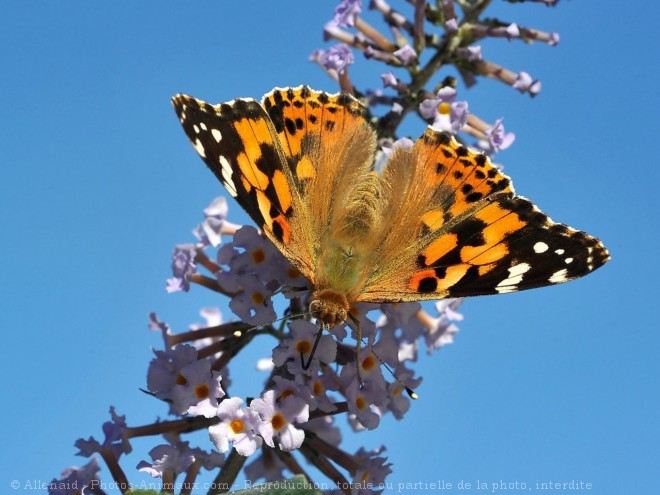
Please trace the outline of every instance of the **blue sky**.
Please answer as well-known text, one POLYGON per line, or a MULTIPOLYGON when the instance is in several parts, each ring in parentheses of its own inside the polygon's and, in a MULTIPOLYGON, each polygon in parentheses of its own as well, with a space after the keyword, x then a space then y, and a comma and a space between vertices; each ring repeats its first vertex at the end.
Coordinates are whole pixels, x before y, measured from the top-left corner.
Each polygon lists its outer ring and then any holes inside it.
MULTIPOLYGON (((199 308, 217 304, 230 319, 226 303, 203 289, 168 296, 164 290, 173 244, 192 241, 190 231, 201 219, 201 211, 222 189, 189 146, 168 101, 175 92, 186 92, 211 101, 262 95, 273 87, 303 84, 335 92, 336 86, 306 58, 313 49, 323 47, 322 24, 331 17, 334 3, 288 2, 3 2, 0 20, 1 162, 0 206, 2 282, 0 286, 0 323, 5 341, 0 353, 5 395, 2 416, 4 448, 0 452, 0 487, 14 480, 48 482, 67 466, 87 462, 73 455, 76 437, 99 436, 111 403, 133 425, 147 424, 167 410, 142 392, 151 346, 161 346, 158 336, 146 330, 146 313, 154 311, 180 331, 200 319, 199 308)), ((347 449, 386 447, 395 472, 387 480, 395 483, 445 481, 525 482, 579 480, 593 484, 592 494, 649 493, 656 488, 659 435, 658 352, 659 211, 655 138, 658 132, 658 70, 657 4, 649 0, 635 2, 635 9, 593 7, 591 2, 563 1, 554 10, 539 4, 495 4, 490 15, 562 35, 557 48, 496 40, 484 44, 484 57, 515 71, 525 70, 543 81, 543 92, 532 100, 495 81, 484 80, 462 95, 480 117, 492 121, 501 116, 518 141, 498 157, 518 190, 556 219, 601 237, 614 259, 593 275, 563 286, 466 301, 457 342, 418 364, 417 370, 425 379, 418 400, 401 423, 388 417, 376 431, 358 435, 344 434, 347 449)), ((379 87, 382 68, 359 57, 351 72, 359 87, 379 87)), ((132 480, 141 480, 131 468, 146 456, 150 443, 136 441, 134 454, 123 465, 132 480)), ((423 122, 410 118, 401 130, 415 137, 423 132, 423 122)), ((274 344, 266 342, 242 363, 247 369, 274 344)), ((248 222, 239 207, 232 204, 231 219, 248 222)))

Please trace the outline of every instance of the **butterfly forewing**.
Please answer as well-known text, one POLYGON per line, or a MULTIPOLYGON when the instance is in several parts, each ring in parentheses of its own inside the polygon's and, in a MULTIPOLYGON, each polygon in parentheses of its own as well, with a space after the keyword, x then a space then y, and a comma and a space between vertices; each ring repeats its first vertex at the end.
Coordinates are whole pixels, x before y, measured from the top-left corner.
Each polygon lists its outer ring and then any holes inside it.
POLYGON ((341 215, 350 209, 351 193, 365 181, 365 176, 371 171, 376 140, 373 130, 367 123, 365 117, 365 108, 351 96, 341 93, 333 95, 312 90, 304 85, 297 88, 277 88, 263 97, 262 103, 272 122, 291 170, 294 183, 310 213, 311 228, 317 235, 317 243, 325 243, 333 222, 337 221, 337 214, 341 215))
POLYGON ((173 98, 173 104, 184 129, 195 149, 227 190, 278 247, 304 275, 309 276, 313 271, 314 264, 309 242, 308 214, 299 197, 298 191, 292 187, 293 181, 281 144, 270 119, 261 105, 254 99, 239 99, 215 106, 185 95, 178 95, 173 98))

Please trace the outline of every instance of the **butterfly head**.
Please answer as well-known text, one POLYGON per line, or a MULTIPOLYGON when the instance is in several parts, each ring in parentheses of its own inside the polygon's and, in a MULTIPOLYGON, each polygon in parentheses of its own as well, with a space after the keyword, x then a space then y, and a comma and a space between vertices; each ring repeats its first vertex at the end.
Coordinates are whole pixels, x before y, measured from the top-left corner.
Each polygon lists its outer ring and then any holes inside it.
POLYGON ((329 289, 322 289, 314 292, 312 296, 312 300, 310 304, 310 313, 318 319, 323 324, 331 327, 346 320, 350 307, 347 298, 342 294, 336 291, 329 289))

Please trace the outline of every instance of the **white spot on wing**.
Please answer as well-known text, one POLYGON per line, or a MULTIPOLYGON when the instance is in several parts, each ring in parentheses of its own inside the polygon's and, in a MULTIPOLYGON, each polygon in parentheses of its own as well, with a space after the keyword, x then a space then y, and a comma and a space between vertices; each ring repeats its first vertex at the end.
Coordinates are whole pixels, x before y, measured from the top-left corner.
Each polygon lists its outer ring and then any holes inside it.
POLYGON ((509 285, 507 286, 497 286, 496 289, 499 294, 509 293, 514 292, 518 289, 515 285, 509 285))
POLYGON ((217 129, 212 129, 211 132, 212 135, 216 141, 216 142, 220 142, 222 138, 222 136, 221 132, 217 129))
POLYGON ((565 250, 563 249, 559 249, 555 250, 555 253, 559 255, 560 255, 564 254, 565 250))
POLYGON ((542 253, 548 250, 550 248, 549 247, 546 243, 542 242, 537 242, 533 247, 535 253, 542 253))
POLYGON ((195 124, 193 124, 193 129, 196 134, 199 134, 200 132, 200 128, 195 124))
POLYGON ((509 278, 522 276, 522 275, 528 271, 532 267, 527 263, 521 263, 511 267, 508 269, 509 273, 509 278))
POLYGON ((201 129, 206 131, 207 129, 207 127, 205 123, 201 122, 200 125, 200 127, 201 129))
POLYGON ((221 166, 221 173, 224 180, 223 184, 232 197, 237 197, 237 192, 236 187, 232 179, 232 170, 231 166, 228 161, 224 156, 220 155, 219 158, 219 162, 221 166))
POLYGON ((571 257, 569 257, 565 259, 565 263, 570 264, 573 260, 573 258, 571 257))
POLYGON ((531 266, 527 263, 521 263, 508 268, 509 276, 505 279, 500 282, 496 287, 497 293, 504 293, 511 292, 517 290, 517 285, 522 281, 524 273, 530 270, 531 266))
POLYGON ((567 269, 563 269, 554 273, 549 277, 548 281, 552 283, 560 283, 564 282, 568 280, 567 275, 567 269))
POLYGON ((203 145, 199 139, 196 139, 193 145, 195 149, 201 157, 206 158, 204 146, 203 145))

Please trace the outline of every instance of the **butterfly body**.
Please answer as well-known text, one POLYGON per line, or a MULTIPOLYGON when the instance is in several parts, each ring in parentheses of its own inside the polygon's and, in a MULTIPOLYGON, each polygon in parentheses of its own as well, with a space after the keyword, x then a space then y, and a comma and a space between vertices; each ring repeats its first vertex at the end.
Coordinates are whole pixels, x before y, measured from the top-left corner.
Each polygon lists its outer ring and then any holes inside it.
POLYGON ((349 94, 331 95, 304 87, 275 89, 261 100, 241 99, 215 106, 182 94, 172 100, 180 120, 195 149, 226 188, 278 248, 312 284, 310 311, 328 326, 346 319, 356 302, 398 302, 505 293, 564 282, 585 275, 605 263, 610 255, 597 238, 552 221, 530 201, 515 194, 510 179, 500 172, 486 156, 468 149, 447 133, 428 128, 410 149, 395 148, 379 174, 373 170, 377 136, 365 118, 365 108, 349 94))

